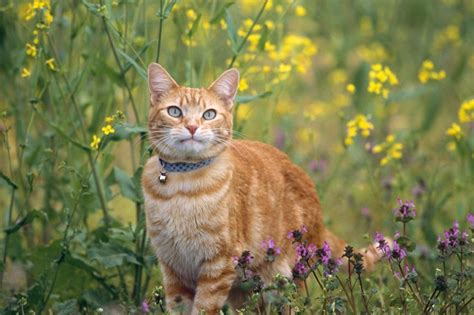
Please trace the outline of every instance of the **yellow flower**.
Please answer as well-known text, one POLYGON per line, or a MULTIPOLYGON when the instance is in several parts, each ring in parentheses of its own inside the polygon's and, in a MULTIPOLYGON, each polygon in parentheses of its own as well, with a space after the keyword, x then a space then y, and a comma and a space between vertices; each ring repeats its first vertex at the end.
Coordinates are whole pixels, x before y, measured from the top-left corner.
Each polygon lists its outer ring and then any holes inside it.
POLYGON ((395 136, 390 134, 386 138, 385 142, 374 146, 371 151, 375 154, 385 153, 385 155, 380 161, 380 165, 384 166, 388 164, 392 160, 401 159, 403 155, 402 151, 403 149, 403 143, 397 142, 395 136))
POLYGON ((442 70, 438 72, 434 71, 435 66, 433 62, 432 61, 428 59, 423 62, 419 71, 418 76, 419 81, 424 84, 428 82, 430 80, 441 80, 445 78, 447 73, 443 70, 442 70))
POLYGON ((31 75, 30 71, 26 68, 22 68, 21 75, 22 78, 26 78, 30 76, 31 75))
POLYGON ((47 66, 48 66, 50 70, 55 71, 57 69, 55 65, 55 61, 54 58, 49 58, 51 59, 46 60, 45 64, 47 64, 47 66))
POLYGON ((462 123, 466 123, 474 121, 474 99, 469 99, 471 100, 464 101, 461 106, 458 112, 459 121, 462 123))
POLYGON ((457 142, 451 141, 447 143, 446 149, 449 151, 455 151, 457 146, 456 143, 457 142))
POLYGON ((346 90, 351 94, 354 94, 356 92, 356 88, 354 84, 349 84, 346 86, 346 90))
POLYGON ((93 135, 92 142, 91 140, 90 146, 92 149, 97 150, 98 150, 101 140, 101 138, 95 135, 93 135))
POLYGON ((197 41, 194 39, 188 36, 183 36, 182 39, 183 44, 186 46, 192 47, 196 47, 197 45, 197 41))
POLYGON ((197 19, 197 15, 195 11, 192 9, 188 9, 186 12, 186 17, 192 21, 193 21, 197 19))
POLYGON ((267 26, 268 30, 273 30, 275 27, 275 25, 273 21, 269 20, 268 20, 263 23, 267 26))
POLYGON ((244 91, 248 89, 249 87, 247 80, 244 78, 242 78, 239 83, 239 91, 244 91))
POLYGON ((115 133, 115 129, 110 124, 105 126, 102 129, 103 133, 106 135, 112 134, 115 133))
POLYGON ((29 43, 27 43, 26 46, 26 54, 29 56, 33 57, 33 58, 37 56, 37 48, 36 46, 29 43))
POLYGON ((226 30, 227 28, 227 24, 224 19, 221 19, 220 22, 221 29, 226 30))
POLYGON ((114 121, 114 117, 112 116, 108 116, 105 118, 105 122, 108 124, 112 123, 114 121))
POLYGON ((296 16, 302 17, 306 15, 306 10, 303 6, 299 5, 297 5, 295 9, 295 12, 296 16))
POLYGON ((45 10, 44 13, 44 21, 45 25, 49 27, 52 24, 54 19, 51 13, 50 14, 50 10, 45 10))
POLYGON ((346 132, 346 136, 344 142, 347 147, 353 143, 353 139, 357 136, 358 132, 364 137, 368 137, 374 128, 374 126, 366 116, 359 114, 351 120, 346 124, 347 129, 346 132))
POLYGON ((370 94, 371 93, 378 95, 382 95, 383 98, 387 99, 390 91, 388 87, 398 85, 399 82, 397 77, 388 66, 384 66, 381 64, 373 64, 369 73, 369 84, 367 90, 370 94))
POLYGON ((460 140, 463 136, 463 133, 461 127, 456 123, 452 123, 451 127, 447 129, 446 134, 447 135, 452 137, 456 139, 456 140, 460 140))

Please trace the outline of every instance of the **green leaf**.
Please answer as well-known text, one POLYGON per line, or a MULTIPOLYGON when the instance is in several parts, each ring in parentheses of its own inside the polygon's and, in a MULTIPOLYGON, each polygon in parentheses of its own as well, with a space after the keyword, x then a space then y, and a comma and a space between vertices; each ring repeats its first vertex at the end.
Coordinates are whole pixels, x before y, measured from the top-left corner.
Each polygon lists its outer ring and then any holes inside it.
POLYGON ((237 35, 237 34, 233 21, 232 17, 227 9, 225 9, 225 21, 227 25, 227 29, 228 37, 231 43, 231 48, 234 54, 238 54, 237 35))
MULTIPOLYGON (((148 42, 135 54, 137 59, 143 55, 148 49, 151 45, 152 41, 148 42)), ((133 65, 129 62, 128 62, 123 65, 123 71, 122 75, 125 75, 128 71, 133 65)))
POLYGON ((113 177, 120 188, 122 195, 127 198, 134 201, 139 203, 144 202, 141 195, 140 188, 135 182, 134 178, 129 177, 127 173, 117 167, 114 167, 112 173, 113 171, 113 177))
POLYGON ((401 236, 396 240, 399 245, 404 248, 409 252, 412 252, 414 249, 415 251, 416 246, 415 242, 412 241, 409 237, 405 236, 401 236))
POLYGON ((121 266, 127 263, 138 265, 140 264, 135 255, 132 251, 125 247, 114 243, 108 243, 102 242, 93 246, 87 251, 88 257, 92 260, 96 261, 106 268, 112 268, 121 266))
POLYGON ((126 139, 130 139, 135 135, 139 134, 142 136, 146 134, 148 130, 147 128, 135 125, 132 125, 124 123, 125 124, 120 124, 114 125, 115 133, 112 134, 106 137, 105 142, 112 141, 120 141, 126 139))
POLYGON ((269 96, 273 94, 272 93, 271 91, 267 91, 262 93, 254 95, 240 95, 236 97, 236 103, 241 104, 250 102, 255 100, 258 99, 264 98, 269 96))
POLYGON ((230 2, 225 3, 223 7, 218 10, 218 11, 210 21, 210 24, 217 24, 223 18, 225 14, 227 9, 235 3, 234 1, 230 1, 230 2))
POLYGON ((163 17, 161 18, 165 19, 168 18, 169 15, 177 1, 178 0, 171 0, 166 6, 166 7, 163 13, 163 17))
POLYGON ((264 51, 266 41, 267 41, 268 36, 269 32, 268 28, 264 23, 263 26, 261 37, 258 43, 258 48, 260 51, 264 51))
POLYGON ((61 303, 57 303, 53 306, 54 314, 60 315, 79 314, 79 309, 78 304, 76 299, 70 299, 61 303))
POLYGON ((124 57, 136 70, 140 77, 141 77, 145 80, 147 80, 147 73, 145 69, 136 62, 136 59, 138 59, 138 57, 135 59, 130 56, 126 53, 120 49, 117 49, 118 53, 124 57))
POLYGON ((197 30, 200 20, 202 16, 202 15, 203 14, 199 13, 190 30, 187 35, 189 36, 187 37, 192 37, 195 33, 197 30))

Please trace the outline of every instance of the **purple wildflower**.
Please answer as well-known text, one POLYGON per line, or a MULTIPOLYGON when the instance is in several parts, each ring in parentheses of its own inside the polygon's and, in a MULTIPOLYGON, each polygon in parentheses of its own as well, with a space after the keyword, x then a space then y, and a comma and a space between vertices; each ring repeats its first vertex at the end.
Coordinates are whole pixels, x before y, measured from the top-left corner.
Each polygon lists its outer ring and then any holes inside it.
POLYGON ((420 179, 416 185, 412 188, 411 193, 414 198, 417 199, 421 198, 424 193, 425 193, 426 189, 426 184, 424 180, 422 179, 420 179))
POLYGON ((396 240, 393 241, 393 246, 389 257, 392 259, 399 261, 401 261, 405 258, 407 254, 404 248, 400 247, 400 246, 396 240))
POLYGON ((293 239, 293 242, 300 242, 302 241, 303 233, 304 235, 307 231, 307 229, 305 225, 302 225, 301 229, 299 230, 289 231, 287 235, 288 240, 289 239, 293 239))
POLYGON ((455 221, 452 227, 444 232, 444 239, 438 236, 438 249, 442 257, 448 257, 454 252, 458 250, 462 250, 464 246, 468 244, 468 235, 466 231, 461 232, 459 229, 459 222, 455 221))
POLYGON ((141 304, 141 311, 144 313, 149 313, 150 311, 150 309, 147 301, 145 299, 141 304))
POLYGON ((323 159, 319 160, 313 160, 309 162, 308 167, 311 172, 318 173, 324 173, 327 168, 327 160, 323 159))
POLYGON ((306 278, 306 277, 308 273, 308 269, 304 264, 303 262, 299 261, 298 260, 292 270, 293 277, 302 279, 306 278))
POLYGON ((398 221, 400 221, 405 223, 410 221, 415 218, 416 214, 416 212, 415 205, 413 201, 407 201, 403 202, 399 197, 398 199, 399 207, 394 210, 397 222, 398 221))
POLYGON ((474 230, 474 214, 470 213, 467 216, 467 220, 470 225, 471 230, 474 230))
POLYGON ((234 263, 237 266, 235 267, 247 268, 249 264, 253 261, 254 257, 251 255, 250 251, 247 250, 243 252, 242 253, 240 257, 235 256, 232 258, 234 263))
POLYGON ((371 215, 370 211, 368 207, 365 207, 361 209, 361 214, 365 219, 369 220, 371 219, 371 215))
POLYGON ((329 258, 324 264, 323 262, 324 270, 323 275, 326 277, 330 276, 328 275, 333 275, 337 272, 339 268, 342 264, 343 263, 341 258, 337 259, 329 258))
POLYGON ((407 264, 406 264, 403 269, 404 270, 403 275, 399 272, 395 272, 394 275, 397 279, 401 281, 410 280, 413 282, 416 282, 416 279, 418 275, 414 266, 411 266, 411 269, 410 266, 407 264))
POLYGON ((274 241, 271 239, 267 239, 269 240, 263 241, 262 246, 266 252, 266 255, 265 260, 269 262, 273 262, 275 260, 276 256, 280 254, 281 252, 280 248, 276 247, 275 246, 274 241))
POLYGON ((281 150, 284 149, 286 140, 286 136, 283 129, 279 128, 275 130, 275 137, 274 142, 275 146, 281 150))
POLYGON ((299 243, 301 244, 298 244, 295 250, 296 250, 297 258, 300 260, 308 261, 310 259, 314 256, 317 250, 317 249, 316 245, 312 244, 313 243, 307 244, 299 243))
POLYGON ((389 257, 390 255, 390 247, 386 240, 385 239, 382 233, 376 232, 374 239, 375 242, 379 244, 378 245, 377 248, 383 253, 385 257, 389 257))
POLYGON ((331 259, 331 251, 328 243, 325 241, 322 248, 317 249, 315 254, 318 259, 318 262, 320 262, 324 265, 327 265, 329 262, 330 257, 331 259))

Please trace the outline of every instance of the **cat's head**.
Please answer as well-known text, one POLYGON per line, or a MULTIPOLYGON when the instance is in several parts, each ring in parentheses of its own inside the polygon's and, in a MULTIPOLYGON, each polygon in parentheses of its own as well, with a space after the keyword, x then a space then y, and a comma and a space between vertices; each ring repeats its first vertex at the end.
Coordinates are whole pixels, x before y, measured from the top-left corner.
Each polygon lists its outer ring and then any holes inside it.
POLYGON ((148 79, 150 95, 150 108, 148 121, 149 125, 149 138, 153 148, 162 159, 173 161, 198 161, 216 156, 225 150, 232 136, 232 126, 233 118, 232 111, 239 81, 239 72, 235 69, 227 70, 207 88, 191 88, 179 86, 176 82, 161 65, 153 63, 148 67, 148 79))

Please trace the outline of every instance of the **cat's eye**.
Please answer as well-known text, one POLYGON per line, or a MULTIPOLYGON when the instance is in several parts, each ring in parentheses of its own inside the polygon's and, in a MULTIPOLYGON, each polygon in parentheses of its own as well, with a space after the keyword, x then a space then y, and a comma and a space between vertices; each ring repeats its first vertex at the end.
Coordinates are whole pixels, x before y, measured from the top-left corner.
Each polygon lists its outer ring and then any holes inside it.
POLYGON ((176 106, 171 106, 167 108, 167 111, 170 116, 176 118, 178 118, 182 116, 182 112, 181 109, 176 106))
POLYGON ((204 112, 202 117, 206 120, 211 120, 215 118, 216 116, 216 111, 214 109, 210 109, 204 112))

